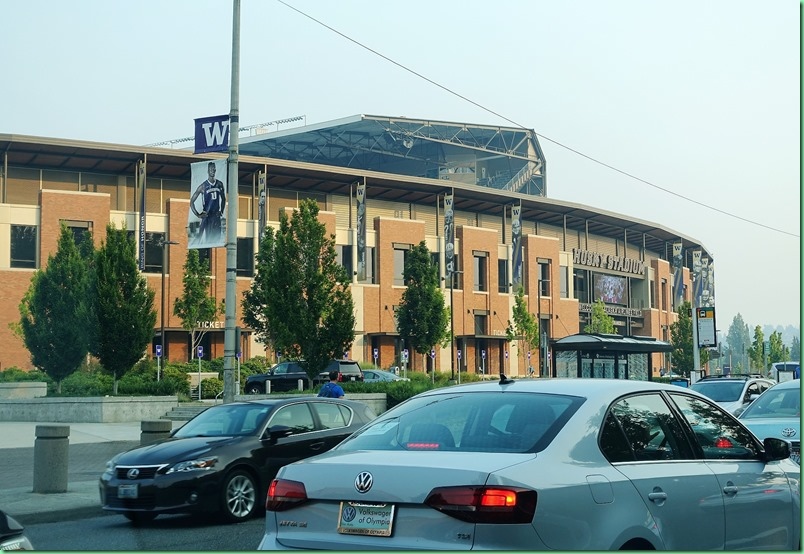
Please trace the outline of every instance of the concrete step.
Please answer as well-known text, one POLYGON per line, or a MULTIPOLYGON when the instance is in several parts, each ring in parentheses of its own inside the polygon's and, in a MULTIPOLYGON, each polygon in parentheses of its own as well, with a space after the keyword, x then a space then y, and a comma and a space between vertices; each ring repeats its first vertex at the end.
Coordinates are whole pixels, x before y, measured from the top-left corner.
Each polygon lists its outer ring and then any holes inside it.
POLYGON ((190 403, 184 403, 171 409, 167 414, 161 416, 161 419, 165 419, 173 421, 188 421, 209 407, 210 404, 199 402, 194 402, 190 403))

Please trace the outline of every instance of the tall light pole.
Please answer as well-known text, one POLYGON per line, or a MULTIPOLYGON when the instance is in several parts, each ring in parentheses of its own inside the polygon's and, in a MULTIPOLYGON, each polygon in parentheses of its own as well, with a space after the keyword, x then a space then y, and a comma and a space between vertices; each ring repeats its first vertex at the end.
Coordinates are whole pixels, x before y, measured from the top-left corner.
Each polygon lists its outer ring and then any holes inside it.
MULTIPOLYGON (((178 244, 176 241, 166 241, 162 240, 162 264, 161 287, 161 296, 160 317, 161 321, 160 328, 160 341, 161 357, 167 360, 167 353, 165 347, 165 279, 166 275, 167 253, 169 245, 178 244)), ((158 369, 157 381, 160 381, 160 373, 158 369)))
MULTIPOLYGON (((452 379, 455 380, 455 342, 454 315, 455 311, 454 298, 454 283, 455 275, 463 274, 463 271, 452 271, 449 278, 450 280, 450 325, 451 339, 450 343, 451 349, 451 357, 452 379)), ((457 373, 460 373, 459 369, 457 373)))

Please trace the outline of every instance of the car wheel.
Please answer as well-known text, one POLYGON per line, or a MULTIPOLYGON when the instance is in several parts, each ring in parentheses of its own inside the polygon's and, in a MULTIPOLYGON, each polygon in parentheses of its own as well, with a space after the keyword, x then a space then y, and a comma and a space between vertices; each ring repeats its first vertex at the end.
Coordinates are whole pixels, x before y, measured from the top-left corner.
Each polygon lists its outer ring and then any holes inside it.
POLYGON ((136 525, 152 521, 156 518, 158 514, 151 512, 124 512, 124 516, 131 522, 136 525))
POLYGON ((248 472, 241 470, 236 470, 229 474, 224 481, 222 493, 222 510, 227 520, 231 522, 241 522, 250 518, 255 512, 257 505, 257 491, 254 478, 248 472))
POLYGON ((262 394, 263 392, 262 388, 257 384, 252 384, 248 386, 247 391, 250 394, 262 394))

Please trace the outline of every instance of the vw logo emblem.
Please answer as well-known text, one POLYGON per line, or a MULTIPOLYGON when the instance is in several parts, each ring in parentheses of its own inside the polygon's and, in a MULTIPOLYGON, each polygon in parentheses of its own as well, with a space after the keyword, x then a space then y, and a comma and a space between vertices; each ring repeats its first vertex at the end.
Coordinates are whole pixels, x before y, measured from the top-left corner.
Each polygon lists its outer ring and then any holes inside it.
POLYGON ((784 428, 781 432, 781 433, 783 437, 791 437, 795 436, 797 432, 796 429, 788 427, 789 428, 784 428))
POLYGON ((355 480, 355 486, 356 490, 360 493, 364 493, 368 492, 371 488, 373 484, 373 479, 372 475, 368 472, 362 472, 358 474, 355 480))
POLYGON ((140 470, 136 468, 133 468, 128 470, 127 474, 126 474, 128 479, 137 479, 140 473, 140 470))
POLYGON ((351 506, 347 506, 343 509, 342 516, 342 521, 349 522, 353 521, 357 514, 356 509, 351 506))

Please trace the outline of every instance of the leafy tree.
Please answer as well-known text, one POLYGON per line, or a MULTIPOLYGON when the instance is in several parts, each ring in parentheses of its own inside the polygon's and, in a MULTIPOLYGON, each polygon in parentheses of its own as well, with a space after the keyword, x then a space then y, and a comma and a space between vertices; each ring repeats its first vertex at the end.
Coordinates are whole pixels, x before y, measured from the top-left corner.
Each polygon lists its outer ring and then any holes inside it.
POLYGON ((186 330, 190 336, 191 344, 190 359, 194 358, 197 347, 206 332, 198 323, 216 319, 224 310, 223 301, 218 305, 215 298, 209 295, 211 279, 209 261, 201 261, 197 249, 189 249, 184 266, 183 289, 182 296, 174 300, 173 313, 182 320, 182 328, 186 330))
POLYGON ((520 355, 534 348, 538 348, 540 341, 539 335, 540 331, 538 322, 534 314, 529 312, 524 297, 524 287, 518 286, 516 292, 514 305, 512 311, 512 320, 508 320, 506 330, 506 335, 508 342, 517 340, 520 355))
POLYGON ((750 363, 750 367, 757 368, 763 368, 764 364, 764 334, 761 326, 757 325, 754 330, 754 336, 752 344, 748 351, 750 363))
POLYGON ((769 341, 770 351, 768 359, 769 363, 773 363, 787 361, 793 361, 790 356, 790 352, 784 344, 782 340, 782 333, 775 331, 769 336, 769 341))
POLYGON ((407 251, 403 273, 407 288, 404 292, 395 314, 398 332, 405 342, 419 354, 427 355, 432 348, 449 337, 449 312, 445 306, 445 301, 439 285, 438 269, 432 260, 431 254, 424 241, 407 251))
MULTIPOLYGON (((671 365, 675 373, 685 376, 689 376, 694 367, 694 356, 692 308, 690 302, 686 301, 681 304, 678 310, 678 320, 670 325, 671 343, 673 346, 671 365)), ((709 361, 709 351, 706 349, 700 349, 699 354, 701 367, 709 361)))
POLYGON ((250 289, 245 293, 242 303, 244 320, 262 342, 272 344, 285 358, 299 359, 309 378, 312 388, 312 380, 320 374, 332 359, 341 357, 344 352, 349 350, 354 340, 355 316, 349 280, 345 268, 337 263, 334 235, 326 236, 326 226, 317 220, 319 209, 314 200, 304 199, 291 219, 284 213, 280 214, 279 229, 266 228, 257 257, 256 272, 250 289))
POLYGON ((142 356, 153 336, 156 319, 154 304, 155 292, 148 287, 146 279, 138 270, 133 239, 129 237, 125 228, 117 229, 110 223, 107 228, 106 240, 96 252, 94 269, 96 292, 95 308, 98 325, 96 355, 105 369, 111 373, 113 378, 113 393, 117 394, 119 380, 142 356))
POLYGON ((792 361, 799 361, 800 359, 801 349, 800 340, 798 336, 793 336, 791 343, 790 355, 792 361))
POLYGON ((89 349, 90 331, 94 323, 91 319, 87 298, 89 294, 89 280, 87 264, 80 254, 70 230, 62 223, 57 252, 49 256, 46 268, 38 270, 32 278, 31 284, 19 305, 20 317, 20 327, 25 346, 31 353, 33 365, 44 372, 57 383, 57 391, 61 392, 61 382, 80 366, 89 349))
POLYGON ((733 319, 727 334, 728 352, 727 358, 733 366, 732 372, 737 373, 747 371, 748 366, 747 353, 751 343, 750 338, 749 328, 739 312, 733 319))
POLYGON ((584 333, 597 333, 610 334, 617 333, 614 324, 614 319, 605 312, 605 305, 599 298, 592 306, 591 318, 590 323, 584 327, 584 333))

